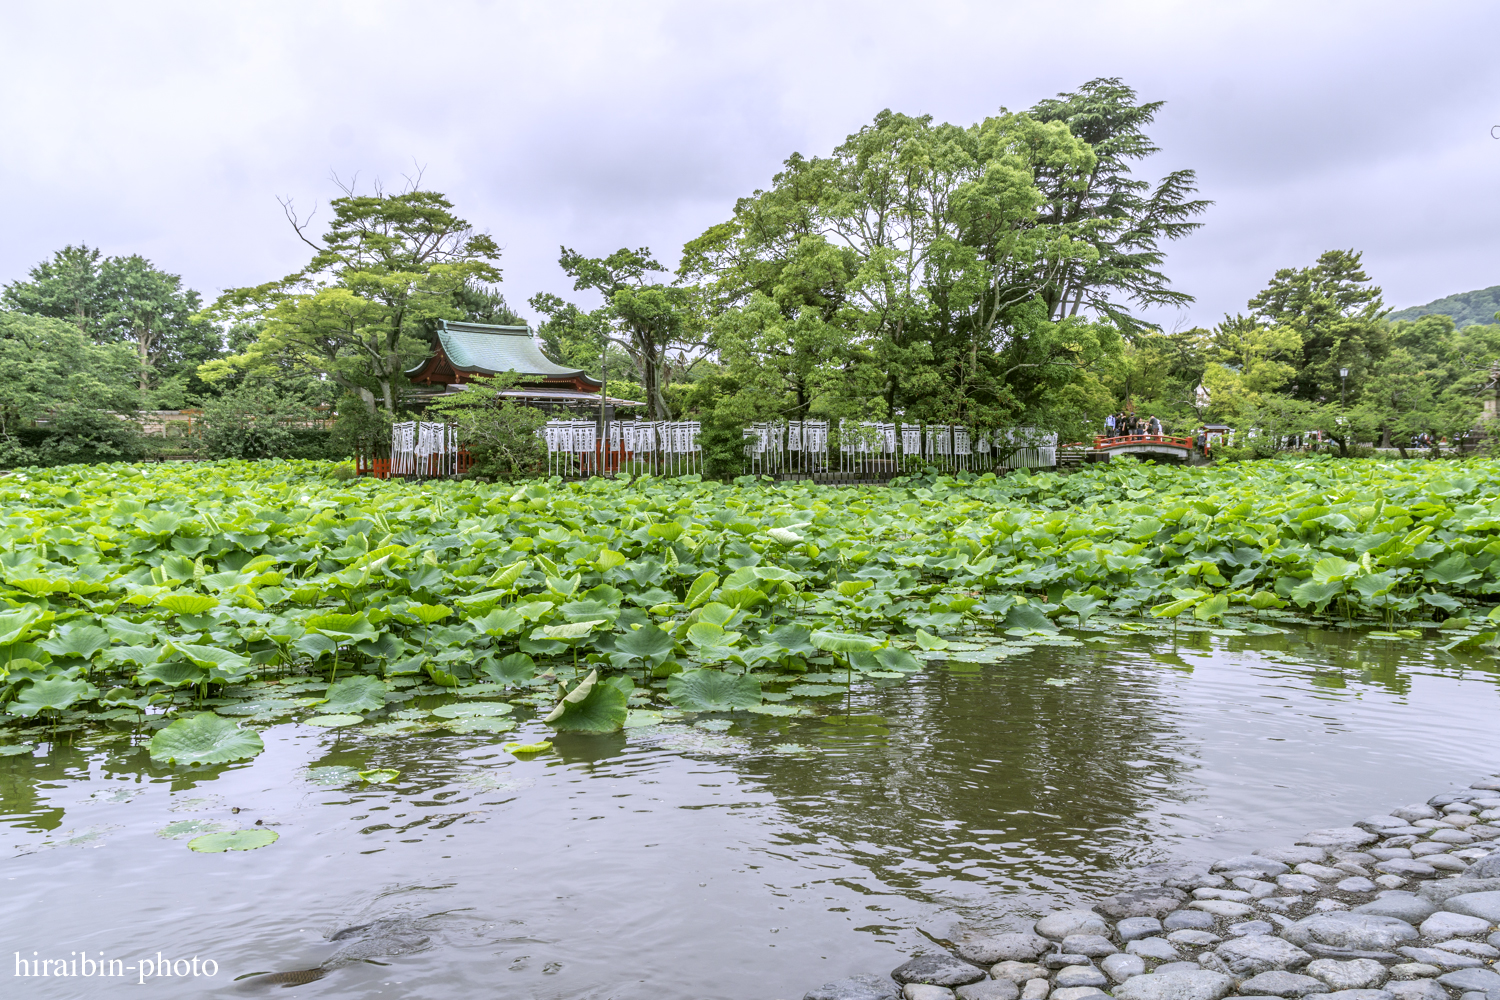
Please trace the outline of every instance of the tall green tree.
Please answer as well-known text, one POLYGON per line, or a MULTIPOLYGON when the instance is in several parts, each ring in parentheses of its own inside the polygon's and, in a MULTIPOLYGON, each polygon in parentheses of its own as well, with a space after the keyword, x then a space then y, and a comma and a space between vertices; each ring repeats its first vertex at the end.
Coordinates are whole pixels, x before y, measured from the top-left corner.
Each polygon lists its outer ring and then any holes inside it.
POLYGON ((141 255, 105 257, 94 247, 69 245, 29 271, 29 280, 7 284, 2 295, 6 306, 25 313, 68 320, 97 343, 125 342, 133 345, 141 362, 138 371, 139 389, 146 394, 175 380, 186 386, 197 366, 221 354, 222 344, 217 330, 197 315, 202 305, 197 291, 184 287, 180 276, 162 271, 141 255))
MULTIPOLYGON (((652 258, 649 248, 634 250, 623 248, 603 258, 589 258, 562 246, 559 263, 565 273, 574 279, 574 290, 594 290, 603 296, 605 304, 593 313, 590 323, 606 340, 620 348, 632 362, 654 419, 671 419, 672 413, 664 390, 673 377, 683 378, 702 356, 703 330, 694 290, 652 281, 649 276, 667 270, 652 258)), ((557 315, 567 315, 566 309, 547 300, 539 300, 557 315)))
POLYGON ((1096 162, 1093 153, 1062 124, 1004 112, 967 128, 885 111, 825 157, 790 156, 769 187, 737 202, 733 219, 710 229, 685 247, 682 277, 700 283, 711 309, 715 343, 744 391, 773 393, 762 408, 776 412, 958 420, 976 423, 1013 423, 1030 417, 1028 400, 1050 399, 1039 387, 1090 380, 1098 389, 1098 368, 1118 347, 1114 332, 1090 330, 1078 319, 1065 329, 1029 305, 1072 264, 1098 255, 1075 227, 1045 225, 1038 215, 1046 200, 1035 179, 1044 170, 1063 185, 1085 186, 1096 162))
POLYGON ((1035 173, 1045 201, 1038 214, 1040 224, 1070 229, 1096 251, 1092 256, 1072 258, 1042 290, 1049 317, 1076 316, 1083 307, 1107 318, 1128 335, 1136 336, 1152 326, 1129 312, 1129 306, 1181 306, 1193 302, 1192 296, 1173 288, 1162 270, 1165 243, 1185 237, 1203 224, 1193 220, 1213 202, 1192 198, 1198 187, 1194 170, 1173 170, 1155 184, 1132 175, 1131 164, 1161 152, 1146 132, 1165 102, 1139 102, 1135 91, 1117 78, 1101 78, 1033 106, 1028 115, 1040 122, 1062 122, 1073 136, 1087 143, 1095 159, 1082 184, 1071 169, 1057 170, 1043 163, 1035 173))
POLYGON ((1386 310, 1379 289, 1362 269, 1361 253, 1351 250, 1327 250, 1311 267, 1279 269, 1265 289, 1248 301, 1251 314, 1267 325, 1290 328, 1301 338, 1301 355, 1289 387, 1293 396, 1309 402, 1357 402, 1366 379, 1389 350, 1388 325, 1380 320, 1386 310), (1340 377, 1340 369, 1348 369, 1348 377, 1340 377))
POLYGON ((235 370, 284 368, 314 373, 363 400, 368 409, 396 413, 405 383, 404 373, 431 350, 428 334, 436 318, 459 319, 466 315, 461 303, 475 288, 500 282, 498 244, 454 213, 452 203, 441 193, 412 187, 397 193, 356 194, 350 187, 331 203, 333 219, 321 238, 309 238, 310 219, 299 219, 289 204, 286 211, 297 235, 314 251, 306 267, 273 283, 226 291, 213 308, 216 317, 229 322, 259 321, 257 339, 241 354, 204 366, 204 377, 211 381, 229 378, 235 370))
POLYGON ((12 311, 0 311, 0 438, 12 438, 17 430, 62 410, 72 408, 100 409, 121 414, 132 414, 139 406, 138 383, 139 358, 129 345, 117 342, 97 344, 70 321, 12 311))

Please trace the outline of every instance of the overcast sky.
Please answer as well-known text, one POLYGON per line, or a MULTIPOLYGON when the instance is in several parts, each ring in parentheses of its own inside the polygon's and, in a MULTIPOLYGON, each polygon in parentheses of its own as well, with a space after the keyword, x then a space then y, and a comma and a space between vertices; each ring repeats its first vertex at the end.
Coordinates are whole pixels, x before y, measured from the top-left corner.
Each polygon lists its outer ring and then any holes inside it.
POLYGON ((1166 272, 1197 304, 1156 318, 1168 328, 1211 322, 1243 305, 1278 267, 1308 265, 1323 249, 1355 247, 1396 308, 1500 282, 1500 140, 1500 6, 1494 3, 970 2, 477 2, 27 3, 0 4, 1 183, 8 196, 0 245, 0 282, 12 281, 63 244, 85 242, 112 254, 142 253, 211 298, 222 288, 262 282, 298 269, 308 256, 284 220, 277 195, 306 210, 338 194, 330 174, 398 187, 420 165, 425 186, 448 193, 460 213, 503 245, 504 292, 515 307, 539 290, 573 294, 556 263, 560 243, 592 256, 643 244, 673 264, 683 242, 728 216, 735 199, 765 185, 789 153, 823 154, 885 107, 967 125, 1005 106, 1015 111, 1095 77, 1120 76, 1145 99, 1167 101, 1152 135, 1164 151, 1138 169, 1152 179, 1174 168, 1197 169, 1202 196, 1214 201, 1200 233, 1173 245, 1166 272))

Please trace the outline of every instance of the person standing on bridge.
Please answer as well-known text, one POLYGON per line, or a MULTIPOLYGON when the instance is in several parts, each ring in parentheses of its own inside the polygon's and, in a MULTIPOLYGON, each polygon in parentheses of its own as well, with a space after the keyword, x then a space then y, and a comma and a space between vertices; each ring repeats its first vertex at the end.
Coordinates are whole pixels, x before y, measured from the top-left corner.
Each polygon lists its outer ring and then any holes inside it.
POLYGON ((1149 418, 1147 429, 1147 433, 1153 435, 1160 436, 1162 433, 1162 426, 1160 420, 1154 415, 1149 418))
POLYGON ((1116 423, 1114 414, 1111 413, 1105 417, 1104 423, 1105 427, 1105 437, 1113 437, 1116 423))

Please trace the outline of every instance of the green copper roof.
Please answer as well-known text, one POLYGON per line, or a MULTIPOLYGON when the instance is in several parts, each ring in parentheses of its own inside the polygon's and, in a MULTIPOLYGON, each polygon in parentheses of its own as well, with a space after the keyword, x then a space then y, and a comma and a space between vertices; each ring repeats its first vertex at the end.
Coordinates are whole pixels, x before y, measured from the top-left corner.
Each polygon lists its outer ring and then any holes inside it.
MULTIPOLYGON (((583 370, 559 365, 545 356, 527 327, 493 325, 447 321, 440 321, 438 336, 444 353, 455 368, 460 371, 490 375, 513 370, 522 375, 537 376, 568 376, 580 374, 583 370)), ((423 366, 419 365, 412 372, 419 370, 423 366)))

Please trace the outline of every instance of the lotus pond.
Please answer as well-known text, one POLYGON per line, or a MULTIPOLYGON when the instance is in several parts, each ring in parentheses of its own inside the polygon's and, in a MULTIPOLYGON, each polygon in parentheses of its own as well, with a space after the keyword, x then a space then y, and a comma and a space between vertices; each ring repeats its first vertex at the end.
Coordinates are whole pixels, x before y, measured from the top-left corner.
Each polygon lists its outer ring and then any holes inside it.
MULTIPOLYGON (((1423 796, 1493 764, 1499 748, 1488 594, 1500 588, 1500 469, 1490 463, 1389 465, 1319 461, 1202 471, 1142 467, 865 490, 651 481, 512 485, 333 482, 317 464, 67 469, 0 479, 5 709, 0 741, 0 814, 9 825, 5 922, 10 950, 214 957, 226 973, 213 983, 153 979, 163 996, 271 987, 250 973, 321 969, 298 989, 311 995, 465 996, 498 985, 530 997, 791 996, 844 973, 882 970, 960 917, 994 922, 1130 880, 1138 863, 1257 846, 1423 796)), ((81 996, 77 985, 25 981, 37 996, 81 996)))

